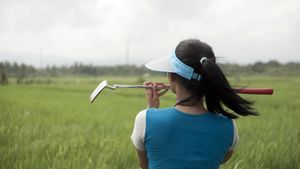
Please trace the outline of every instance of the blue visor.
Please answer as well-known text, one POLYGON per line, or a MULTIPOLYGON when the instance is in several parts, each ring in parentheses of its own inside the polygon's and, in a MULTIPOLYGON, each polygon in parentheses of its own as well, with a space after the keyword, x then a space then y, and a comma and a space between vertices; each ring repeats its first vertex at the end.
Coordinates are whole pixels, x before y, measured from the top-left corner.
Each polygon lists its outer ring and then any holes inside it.
POLYGON ((175 73, 182 77, 183 77, 189 80, 193 79, 198 81, 201 79, 201 75, 195 73, 193 68, 180 61, 176 55, 174 50, 174 52, 172 52, 171 56, 157 59, 150 62, 145 65, 148 69, 156 71, 163 72, 175 73))
POLYGON ((170 60, 170 64, 175 73, 189 80, 194 79, 199 81, 201 79, 201 75, 194 73, 194 69, 191 67, 187 65, 178 59, 174 51, 171 55, 170 60))

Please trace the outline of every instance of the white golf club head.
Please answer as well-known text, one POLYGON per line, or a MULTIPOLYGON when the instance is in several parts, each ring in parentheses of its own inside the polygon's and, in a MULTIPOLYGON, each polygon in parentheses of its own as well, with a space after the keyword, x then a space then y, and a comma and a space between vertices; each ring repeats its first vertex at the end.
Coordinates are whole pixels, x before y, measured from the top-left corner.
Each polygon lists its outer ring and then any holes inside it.
POLYGON ((105 80, 99 84, 91 94, 90 97, 90 102, 93 103, 93 102, 96 98, 107 85, 109 83, 105 80))
POLYGON ((90 97, 90 102, 93 103, 93 102, 97 97, 105 88, 108 88, 114 90, 117 88, 114 86, 109 86, 107 81, 105 80, 101 82, 95 89, 91 94, 90 97))

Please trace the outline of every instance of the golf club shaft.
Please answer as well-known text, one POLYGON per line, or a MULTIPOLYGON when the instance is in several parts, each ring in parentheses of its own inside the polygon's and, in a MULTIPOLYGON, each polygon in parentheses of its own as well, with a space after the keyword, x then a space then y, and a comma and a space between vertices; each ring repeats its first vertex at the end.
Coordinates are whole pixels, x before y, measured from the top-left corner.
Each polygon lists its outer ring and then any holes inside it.
MULTIPOLYGON (((273 89, 269 88, 234 88, 235 91, 240 94, 257 94, 268 95, 272 95, 273 93, 273 89)), ((153 87, 141 85, 124 85, 116 84, 114 85, 113 86, 113 87, 118 88, 146 88, 150 89, 153 87)), ((169 86, 164 86, 166 87, 158 87, 158 89, 169 89, 169 86)))
MULTIPOLYGON (((113 86, 113 87, 118 88, 139 88, 150 89, 153 87, 141 85, 124 85, 116 84, 114 85, 113 86)), ((169 89, 169 86, 164 86, 166 87, 158 87, 158 89, 169 89)))

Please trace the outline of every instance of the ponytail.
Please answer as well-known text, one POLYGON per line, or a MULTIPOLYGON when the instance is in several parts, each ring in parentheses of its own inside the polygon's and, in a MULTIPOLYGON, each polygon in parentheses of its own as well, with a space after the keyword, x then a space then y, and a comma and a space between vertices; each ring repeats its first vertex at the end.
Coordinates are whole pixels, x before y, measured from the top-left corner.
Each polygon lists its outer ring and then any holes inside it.
POLYGON ((231 110, 235 113, 242 116, 253 115, 258 115, 258 113, 253 110, 252 106, 253 102, 248 101, 239 96, 231 87, 228 81, 223 73, 217 64, 216 64, 211 60, 207 59, 202 62, 202 77, 201 82, 202 80, 201 88, 204 88, 203 93, 206 102, 207 110, 214 113, 222 114, 230 118, 237 118, 238 116, 226 110, 224 107, 225 106, 231 110))
POLYGON ((190 80, 184 78, 174 73, 173 74, 181 83, 191 94, 191 96, 179 101, 176 105, 192 106, 196 104, 204 98, 206 103, 207 110, 212 113, 221 114, 230 118, 237 118, 239 114, 240 116, 255 115, 259 114, 252 108, 253 102, 248 101, 239 96, 231 87, 228 81, 223 73, 216 63, 216 59, 213 51, 211 47, 207 44, 198 40, 194 39, 189 39, 180 42, 176 48, 175 52, 177 57, 183 62, 188 65, 192 67, 196 73, 201 75, 200 81, 192 79, 190 80))

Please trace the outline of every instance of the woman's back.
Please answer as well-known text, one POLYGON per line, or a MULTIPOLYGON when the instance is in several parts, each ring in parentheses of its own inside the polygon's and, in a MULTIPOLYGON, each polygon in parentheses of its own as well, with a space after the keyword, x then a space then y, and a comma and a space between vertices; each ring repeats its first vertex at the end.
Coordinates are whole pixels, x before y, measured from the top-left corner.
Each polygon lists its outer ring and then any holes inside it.
POLYGON ((198 115, 191 115, 180 111, 175 108, 169 108, 165 109, 149 109, 146 111, 142 111, 138 116, 137 120, 145 121, 145 125, 144 142, 145 148, 149 162, 149 168, 178 168, 211 169, 218 168, 224 157, 233 143, 234 133, 233 121, 225 116, 217 115, 209 112, 198 115))

